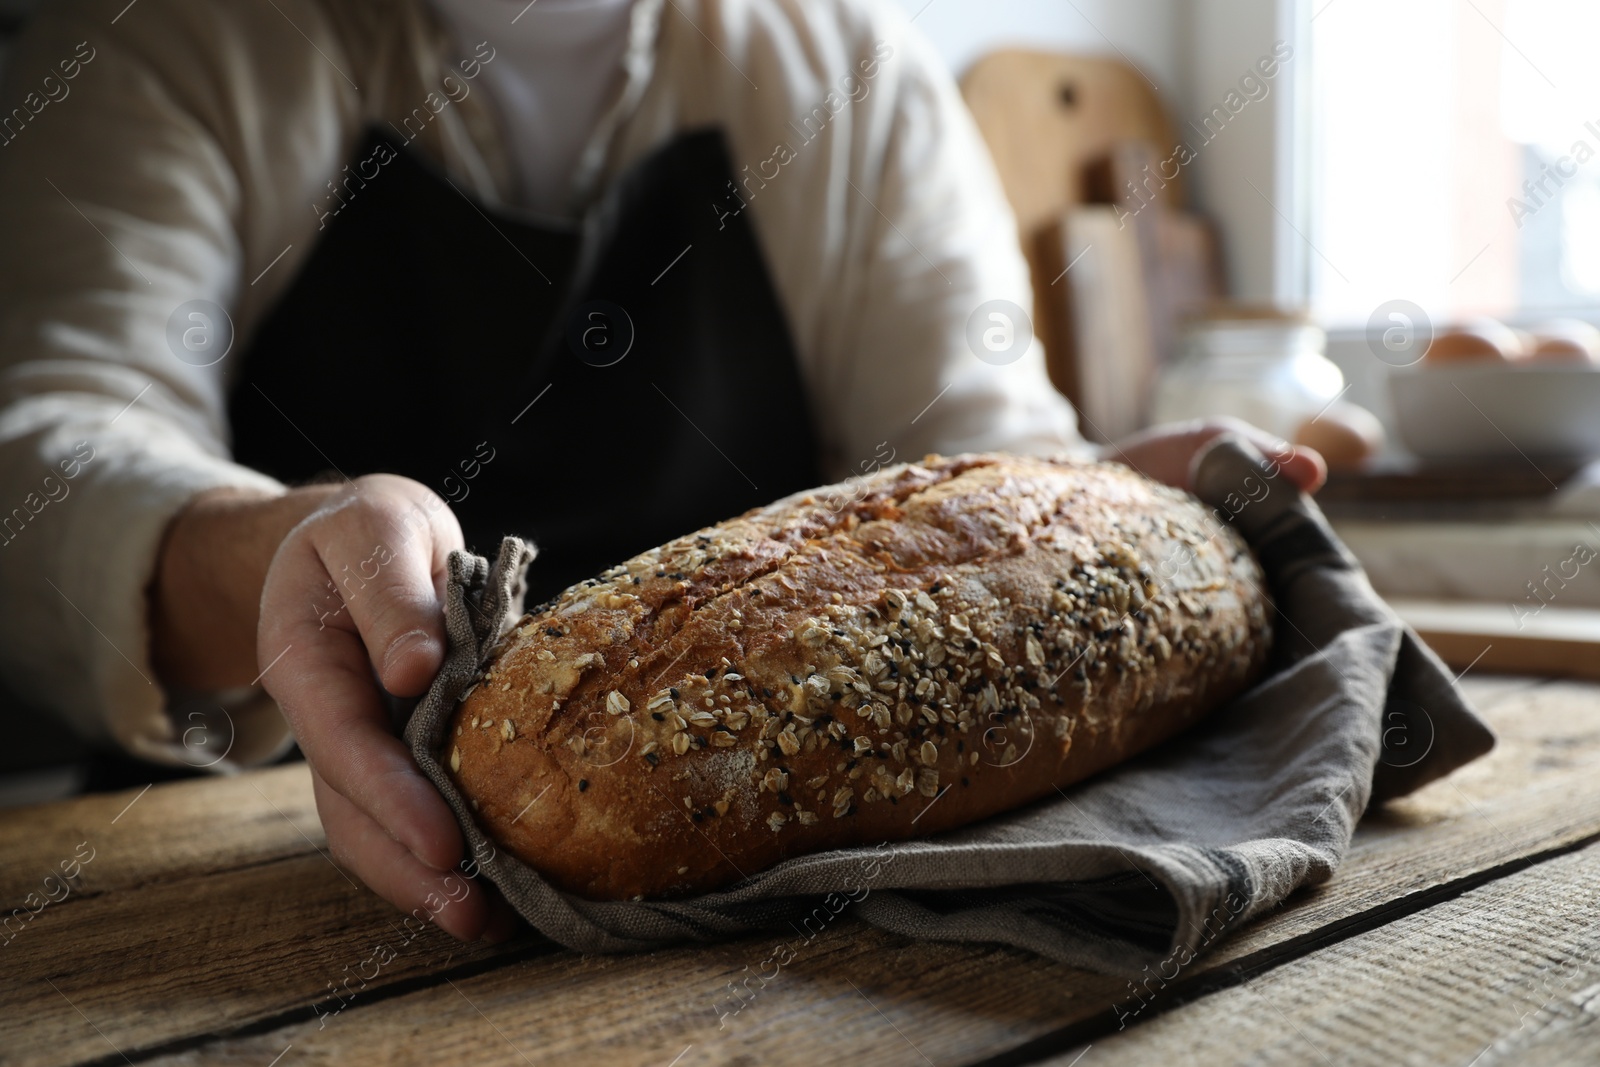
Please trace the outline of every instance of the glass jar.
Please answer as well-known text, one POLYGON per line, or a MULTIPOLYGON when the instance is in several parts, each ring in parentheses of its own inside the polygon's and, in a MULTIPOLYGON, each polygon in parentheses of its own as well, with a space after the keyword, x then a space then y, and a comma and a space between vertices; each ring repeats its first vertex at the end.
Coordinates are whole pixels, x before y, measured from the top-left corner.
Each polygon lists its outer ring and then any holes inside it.
POLYGON ((1323 330, 1302 316, 1277 311, 1222 315, 1190 323, 1184 333, 1179 358, 1160 375, 1151 408, 1154 423, 1224 416, 1235 416, 1291 441, 1302 424, 1317 415, 1341 393, 1345 386, 1342 371, 1325 356, 1326 338, 1323 330))

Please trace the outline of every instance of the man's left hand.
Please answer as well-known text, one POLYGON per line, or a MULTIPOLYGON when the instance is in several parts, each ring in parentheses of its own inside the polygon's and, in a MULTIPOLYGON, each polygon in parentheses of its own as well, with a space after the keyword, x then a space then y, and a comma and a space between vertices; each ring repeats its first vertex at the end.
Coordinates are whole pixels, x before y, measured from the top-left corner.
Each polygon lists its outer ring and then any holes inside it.
POLYGON ((1123 463, 1158 481, 1186 490, 1191 489, 1190 468, 1195 455, 1209 442, 1225 433, 1239 433, 1279 465, 1283 474, 1304 492, 1315 492, 1326 480, 1327 466, 1322 456, 1311 448, 1294 445, 1240 420, 1225 418, 1155 426, 1117 443, 1101 446, 1098 458, 1123 463))

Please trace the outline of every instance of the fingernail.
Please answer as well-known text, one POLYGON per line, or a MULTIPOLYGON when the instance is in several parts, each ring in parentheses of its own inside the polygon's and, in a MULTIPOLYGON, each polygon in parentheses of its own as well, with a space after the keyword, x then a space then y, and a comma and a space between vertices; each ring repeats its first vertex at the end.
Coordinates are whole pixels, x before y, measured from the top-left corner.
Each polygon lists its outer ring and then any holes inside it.
POLYGON ((422 642, 431 641, 431 636, 425 631, 417 629, 402 634, 392 641, 385 655, 382 673, 387 674, 391 670, 398 659, 415 648, 422 642))

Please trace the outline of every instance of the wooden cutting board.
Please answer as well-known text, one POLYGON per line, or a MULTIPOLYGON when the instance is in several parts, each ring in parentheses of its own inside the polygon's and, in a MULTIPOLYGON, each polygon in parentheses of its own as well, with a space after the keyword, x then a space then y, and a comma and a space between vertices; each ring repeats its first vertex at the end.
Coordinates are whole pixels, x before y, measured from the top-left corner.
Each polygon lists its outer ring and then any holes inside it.
POLYGON ((1120 225, 1135 232, 1149 316, 1150 344, 1158 366, 1173 358, 1182 322, 1218 302, 1223 294, 1222 268, 1218 246, 1212 227, 1200 216, 1182 213, 1179 206, 1151 195, 1151 179, 1173 171, 1173 165, 1157 144, 1144 140, 1124 139, 1113 142, 1104 154, 1086 163, 1086 194, 1090 202, 1118 206, 1120 225))
POLYGON ((1084 436, 1101 441, 1119 438, 1143 425, 1154 375, 1172 349, 1183 314, 1217 300, 1223 287, 1214 233, 1204 220, 1180 213, 1185 200, 1183 172, 1168 180, 1145 183, 1144 166, 1159 174, 1177 139, 1152 82, 1122 59, 1009 49, 991 53, 975 63, 962 80, 962 91, 991 152, 1015 214, 1034 285, 1036 328, 1045 348, 1052 381, 1077 407, 1084 436), (1127 181, 1142 183, 1144 200, 1134 212, 1127 181))
POLYGON ((1145 401, 1157 367, 1152 320, 1137 232, 1119 225, 1115 209, 1102 204, 1068 208, 1054 224, 1041 227, 1032 246, 1036 283, 1035 302, 1039 336, 1044 344, 1053 381, 1079 412, 1080 432, 1088 439, 1104 443, 1128 436, 1143 425, 1145 401))
POLYGON ((1600 610, 1545 606, 1537 612, 1516 616, 1507 604, 1388 598, 1391 606, 1450 667, 1459 672, 1497 672, 1600 680, 1600 610))
MULTIPOLYGON (((1088 202, 1086 167, 1120 141, 1139 140, 1171 150, 1176 138, 1152 83, 1133 67, 1117 58, 1061 54, 1021 49, 1003 49, 976 60, 961 80, 962 92, 995 161, 1023 236, 1057 220, 1069 206, 1088 202)), ((1186 202, 1181 174, 1162 194, 1174 210, 1186 202)))
POLYGON ((1317 500, 1329 515, 1371 512, 1445 518, 1453 506, 1481 504, 1535 503, 1550 498, 1588 465, 1587 461, 1543 458, 1536 460, 1514 457, 1510 459, 1488 458, 1472 462, 1423 462, 1406 458, 1387 459, 1362 470, 1332 471, 1317 500))
POLYGON ((1034 279, 1036 320, 1054 382, 1079 411, 1082 433, 1096 441, 1117 440, 1145 426, 1155 378, 1174 353, 1184 319, 1220 301, 1223 291, 1221 265, 1212 228, 1203 218, 1175 211, 1159 200, 1139 204, 1124 197, 1125 179, 1154 158, 1154 149, 1143 142, 1125 141, 1114 144, 1106 155, 1087 164, 1088 194, 1105 196, 1107 201, 1067 207, 1058 217, 1040 226, 1025 245, 1034 279))

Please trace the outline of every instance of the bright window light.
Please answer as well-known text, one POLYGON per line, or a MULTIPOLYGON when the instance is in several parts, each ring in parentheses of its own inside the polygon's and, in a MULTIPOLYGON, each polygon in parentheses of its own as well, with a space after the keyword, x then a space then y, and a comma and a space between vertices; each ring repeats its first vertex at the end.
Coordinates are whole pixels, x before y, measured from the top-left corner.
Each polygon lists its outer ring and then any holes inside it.
POLYGON ((1362 326, 1375 307, 1393 299, 1410 299, 1428 310, 1435 323, 1484 314, 1524 320, 1561 312, 1600 313, 1600 69, 1591 52, 1600 35, 1600 2, 1579 0, 1335 0, 1322 6, 1312 20, 1310 236, 1316 250, 1311 263, 1311 300, 1317 315, 1330 326, 1362 326))

